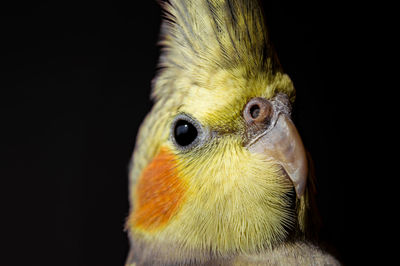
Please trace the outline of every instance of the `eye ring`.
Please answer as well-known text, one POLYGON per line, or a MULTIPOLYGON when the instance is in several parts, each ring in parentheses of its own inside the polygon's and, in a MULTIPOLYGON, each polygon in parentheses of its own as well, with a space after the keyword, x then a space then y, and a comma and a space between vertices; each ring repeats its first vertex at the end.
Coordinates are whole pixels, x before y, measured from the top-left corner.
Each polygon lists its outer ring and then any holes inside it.
POLYGON ((184 113, 182 113, 177 115, 174 119, 172 123, 170 134, 170 139, 178 149, 182 151, 186 151, 191 149, 199 144, 205 137, 205 131, 199 122, 190 116, 184 113), (177 134, 180 130, 181 137, 177 136, 177 134))

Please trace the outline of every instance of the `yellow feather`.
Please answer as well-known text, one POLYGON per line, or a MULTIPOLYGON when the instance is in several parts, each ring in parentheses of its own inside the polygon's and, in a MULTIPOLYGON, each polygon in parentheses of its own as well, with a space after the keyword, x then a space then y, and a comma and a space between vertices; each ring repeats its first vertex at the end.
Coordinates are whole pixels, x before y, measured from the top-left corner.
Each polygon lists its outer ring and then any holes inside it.
POLYGON ((274 75, 282 71, 279 62, 271 45, 270 45, 262 11, 257 1, 230 0, 202 0, 196 1, 174 0, 164 4, 166 18, 162 27, 162 39, 160 43, 163 47, 163 52, 159 63, 162 69, 157 78, 153 90, 153 97, 157 99, 164 97, 171 97, 171 94, 186 94, 193 84, 209 90, 223 90, 227 87, 221 87, 217 82, 210 80, 222 71, 224 76, 238 80, 256 80, 280 83, 277 79, 282 78, 284 82, 283 86, 279 88, 287 93, 292 97, 294 93, 293 87, 288 77, 284 75, 274 75))
MULTIPOLYGON (((243 146, 243 131, 245 126, 242 116, 243 106, 253 97, 271 98, 278 92, 286 93, 294 102, 295 92, 291 80, 282 70, 270 44, 261 9, 258 1, 222 0, 173 0, 164 3, 166 18, 162 27, 162 41, 163 50, 160 62, 161 69, 154 81, 152 95, 155 105, 140 128, 130 173, 130 189, 131 211, 134 210, 134 194, 136 182, 142 171, 163 146, 169 147, 177 159, 179 172, 188 185, 185 202, 165 227, 157 232, 148 232, 128 225, 131 234, 149 244, 148 250, 156 250, 163 246, 176 246, 168 255, 186 259, 201 260, 201 256, 210 253, 228 257, 239 252, 250 254, 271 247, 287 238, 290 228, 304 228, 304 223, 298 221, 292 201, 293 186, 277 164, 260 155, 252 154, 243 146), (185 152, 178 151, 170 140, 171 124, 175 116, 180 113, 185 113, 193 117, 205 128, 217 135, 201 147, 185 152)), ((305 209, 303 200, 300 217, 304 216, 305 209)))

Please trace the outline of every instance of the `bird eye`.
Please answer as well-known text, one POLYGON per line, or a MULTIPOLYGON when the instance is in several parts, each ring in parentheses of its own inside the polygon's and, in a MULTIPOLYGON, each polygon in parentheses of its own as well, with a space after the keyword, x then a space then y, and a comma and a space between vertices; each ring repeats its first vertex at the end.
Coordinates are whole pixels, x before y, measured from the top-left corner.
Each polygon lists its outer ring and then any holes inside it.
POLYGON ((175 125, 174 133, 174 137, 177 143, 181 146, 186 146, 190 144, 197 138, 198 134, 197 130, 195 126, 189 122, 184 120, 178 120, 175 125))
POLYGON ((173 142, 180 148, 188 149, 196 143, 197 143, 202 132, 202 129, 198 122, 184 114, 179 114, 175 119, 173 123, 171 135, 173 142))

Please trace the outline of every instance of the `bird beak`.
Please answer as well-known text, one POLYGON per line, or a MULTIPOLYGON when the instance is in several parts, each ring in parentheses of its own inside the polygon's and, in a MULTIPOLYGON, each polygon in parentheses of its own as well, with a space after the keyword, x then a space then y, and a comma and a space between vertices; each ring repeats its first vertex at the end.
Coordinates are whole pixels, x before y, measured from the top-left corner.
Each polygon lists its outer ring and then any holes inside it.
POLYGON ((296 128, 290 118, 290 104, 286 95, 278 94, 273 100, 269 101, 263 98, 254 98, 249 101, 244 110, 244 117, 249 126, 248 135, 251 139, 246 146, 250 152, 260 153, 275 161, 280 164, 293 184, 298 198, 302 196, 304 192, 306 184, 308 172, 308 164, 305 149, 300 136, 296 128))

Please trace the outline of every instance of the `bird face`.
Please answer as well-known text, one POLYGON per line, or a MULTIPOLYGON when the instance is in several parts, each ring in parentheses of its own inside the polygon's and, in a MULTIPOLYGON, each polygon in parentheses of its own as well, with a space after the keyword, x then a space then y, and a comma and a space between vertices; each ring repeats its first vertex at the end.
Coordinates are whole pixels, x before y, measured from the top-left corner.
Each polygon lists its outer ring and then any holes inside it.
POLYGON ((302 197, 307 173, 307 163, 303 146, 299 135, 290 119, 290 101, 285 93, 275 93, 274 88, 266 79, 259 78, 257 82, 240 83, 232 76, 226 75, 225 78, 210 82, 206 88, 191 84, 182 102, 167 116, 165 126, 157 130, 169 132, 153 157, 142 170, 135 186, 134 208, 127 225, 136 233, 152 241, 164 241, 194 249, 210 249, 215 252, 226 253, 242 250, 252 251, 261 249, 267 245, 271 246, 287 237, 289 230, 294 227, 296 219, 293 187, 298 197, 302 197), (213 89, 219 86, 225 86, 222 90, 213 89))
POLYGON ((283 72, 269 39, 259 1, 253 0, 195 0, 171 0, 161 2, 166 11, 161 30, 162 37, 160 43, 163 47, 159 63, 160 71, 154 80, 152 94, 155 104, 140 128, 130 173, 130 191, 131 209, 127 224, 132 242, 131 254, 139 254, 150 259, 155 254, 171 262, 203 259, 218 254, 223 256, 243 252, 254 252, 283 242, 295 230, 304 232, 308 202, 306 185, 307 163, 304 148, 298 133, 290 118, 290 103, 294 101, 294 87, 289 77, 283 72))

